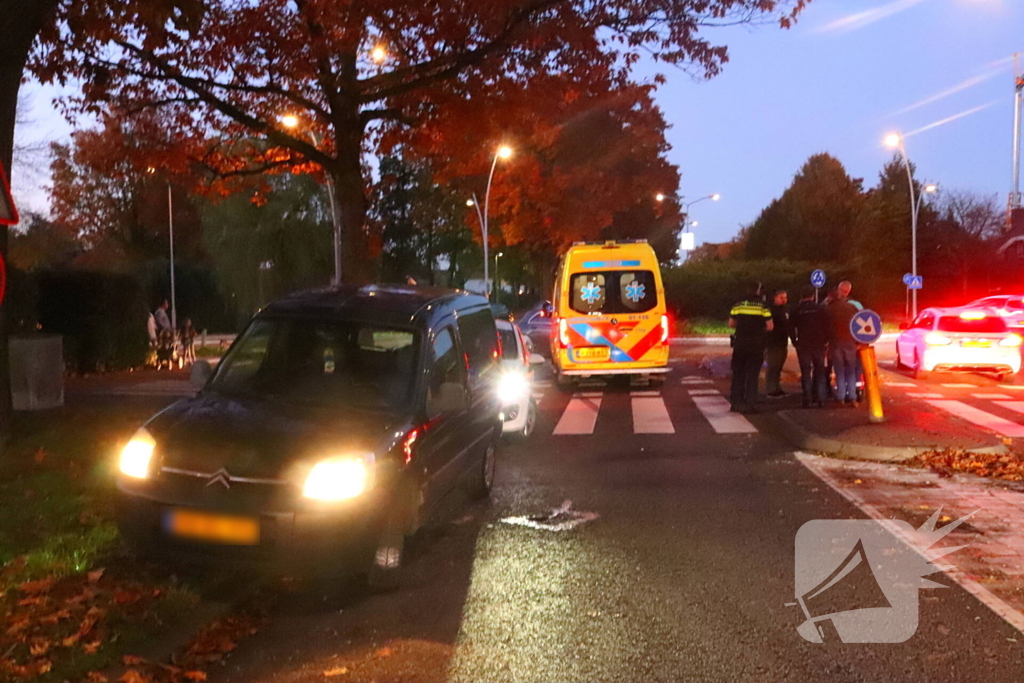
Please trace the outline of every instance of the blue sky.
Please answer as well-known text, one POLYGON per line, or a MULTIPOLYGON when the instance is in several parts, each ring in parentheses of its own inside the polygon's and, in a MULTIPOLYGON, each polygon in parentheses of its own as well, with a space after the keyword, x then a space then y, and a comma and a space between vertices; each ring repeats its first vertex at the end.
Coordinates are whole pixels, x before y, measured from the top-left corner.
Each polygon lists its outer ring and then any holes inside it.
MULTIPOLYGON (((698 241, 726 241, 783 191, 808 155, 826 151, 838 157, 854 177, 861 177, 871 186, 891 152, 880 143, 886 133, 896 129, 909 133, 965 112, 975 112, 907 137, 907 148, 921 178, 947 186, 998 195, 1002 204, 1010 188, 1013 78, 1012 53, 1024 50, 1024 0, 813 0, 795 28, 785 31, 770 26, 709 29, 709 38, 729 44, 731 60, 718 78, 701 82, 680 71, 647 64, 640 75, 663 71, 669 79, 656 96, 669 122, 670 158, 682 171, 682 193, 691 199, 714 192, 722 193, 721 202, 704 202, 691 208, 698 241)), ((51 92, 29 84, 32 123, 19 129, 16 138, 23 143, 65 139, 71 129, 50 105, 51 92)), ((23 209, 46 210, 45 175, 16 167, 14 175, 16 199, 23 209)))

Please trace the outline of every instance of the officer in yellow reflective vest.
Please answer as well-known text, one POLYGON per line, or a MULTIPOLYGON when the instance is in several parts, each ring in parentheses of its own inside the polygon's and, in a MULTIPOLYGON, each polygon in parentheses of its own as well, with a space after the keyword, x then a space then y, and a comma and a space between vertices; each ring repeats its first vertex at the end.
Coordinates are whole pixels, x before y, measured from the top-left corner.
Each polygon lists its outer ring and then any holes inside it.
POLYGON ((730 402, 732 411, 748 413, 756 410, 759 376, 764 359, 767 335, 773 328, 771 311, 763 302, 760 282, 751 282, 748 286, 748 296, 734 305, 730 311, 729 326, 735 330, 732 340, 733 352, 731 365, 732 369, 732 376, 730 402))

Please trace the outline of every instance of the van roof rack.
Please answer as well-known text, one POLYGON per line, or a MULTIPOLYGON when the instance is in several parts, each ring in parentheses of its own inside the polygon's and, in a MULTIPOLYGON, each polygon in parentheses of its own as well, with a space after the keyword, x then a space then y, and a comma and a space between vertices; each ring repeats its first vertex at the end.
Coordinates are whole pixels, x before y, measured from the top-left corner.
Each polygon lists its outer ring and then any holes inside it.
POLYGON ((620 245, 633 244, 647 244, 647 239, 626 239, 624 240, 585 241, 579 241, 573 242, 572 246, 600 246, 609 248, 613 248, 620 245))

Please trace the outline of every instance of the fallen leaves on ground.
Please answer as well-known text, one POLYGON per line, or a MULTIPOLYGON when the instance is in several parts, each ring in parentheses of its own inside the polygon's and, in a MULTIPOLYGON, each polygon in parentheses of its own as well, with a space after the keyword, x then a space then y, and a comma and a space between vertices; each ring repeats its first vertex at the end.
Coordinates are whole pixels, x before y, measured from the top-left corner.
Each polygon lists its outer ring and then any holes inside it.
MULTIPOLYGON (((154 617, 154 609, 162 593, 151 584, 132 575, 113 577, 102 569, 58 579, 48 578, 26 582, 0 596, 0 675, 0 681, 30 681, 55 669, 54 674, 59 675, 63 665, 85 657, 102 655, 101 649, 119 629, 134 629, 154 617), (119 625, 112 628, 111 619, 119 625)), ((95 672, 87 680, 98 683, 106 678, 102 672, 95 672)), ((151 677, 129 679, 127 683, 148 683, 151 677)))
POLYGON ((931 451, 921 454, 908 463, 933 470, 941 476, 949 477, 956 473, 965 473, 983 477, 1000 479, 1010 481, 1024 481, 1024 461, 1013 453, 995 454, 978 453, 959 449, 948 449, 940 451, 931 451))
POLYGON ((335 677, 343 675, 348 673, 348 669, 345 667, 339 667, 323 671, 323 677, 335 677))

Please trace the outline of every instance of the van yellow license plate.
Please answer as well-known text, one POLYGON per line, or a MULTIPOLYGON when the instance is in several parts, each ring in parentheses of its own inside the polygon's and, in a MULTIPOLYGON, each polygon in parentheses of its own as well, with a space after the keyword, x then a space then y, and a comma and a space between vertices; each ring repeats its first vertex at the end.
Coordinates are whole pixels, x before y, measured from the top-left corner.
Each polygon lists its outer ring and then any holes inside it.
POLYGON ((166 527, 171 535, 184 539, 229 545, 257 545, 260 540, 260 526, 257 518, 211 514, 194 510, 175 508, 167 511, 165 521, 166 527))
POLYGON ((577 361, 599 362, 608 361, 610 358, 610 349, 606 346, 595 346, 591 347, 580 347, 574 348, 574 356, 577 361))
POLYGON ((987 340, 964 340, 960 343, 962 347, 975 348, 989 348, 992 344, 987 340))

